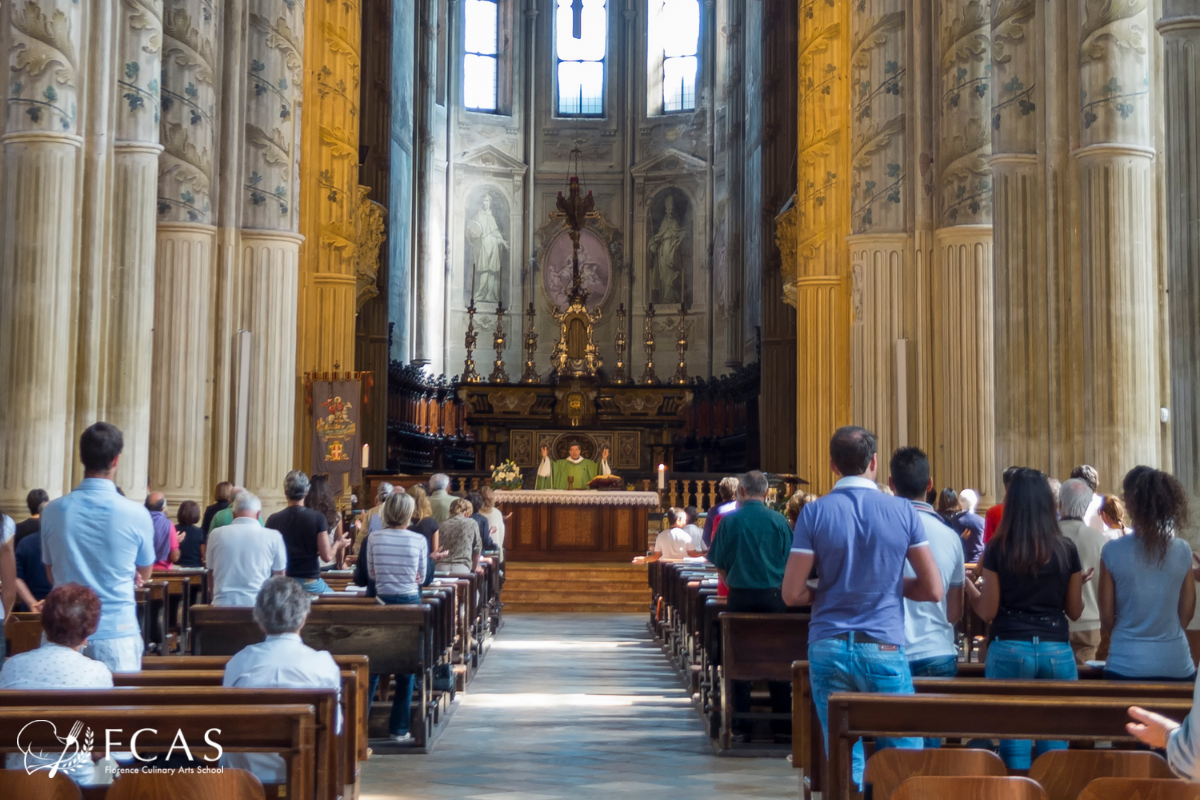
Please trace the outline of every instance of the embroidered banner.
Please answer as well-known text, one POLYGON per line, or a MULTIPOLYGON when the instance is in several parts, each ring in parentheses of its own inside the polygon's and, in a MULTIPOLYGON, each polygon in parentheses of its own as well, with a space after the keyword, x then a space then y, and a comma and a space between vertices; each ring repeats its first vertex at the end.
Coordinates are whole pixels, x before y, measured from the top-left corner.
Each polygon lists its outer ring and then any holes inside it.
POLYGON ((312 474, 328 473, 332 476, 349 473, 351 484, 356 485, 361 482, 360 404, 361 390, 360 380, 345 381, 313 381, 312 388, 314 429, 312 474))

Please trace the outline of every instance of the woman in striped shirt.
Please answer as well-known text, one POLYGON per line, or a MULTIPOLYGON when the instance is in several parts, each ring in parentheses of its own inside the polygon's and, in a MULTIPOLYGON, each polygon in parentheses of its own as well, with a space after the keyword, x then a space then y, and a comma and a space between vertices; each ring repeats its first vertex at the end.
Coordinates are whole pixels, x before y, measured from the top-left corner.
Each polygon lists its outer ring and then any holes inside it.
MULTIPOLYGON (((419 604, 421 600, 420 588, 428 566, 428 543, 424 537, 408 529, 415 507, 414 499, 405 493, 395 492, 384 502, 380 515, 384 528, 370 534, 366 542, 367 575, 375 582, 378 602, 385 604, 419 604)), ((393 741, 404 743, 413 740, 409 731, 411 716, 411 701, 415 675, 397 674, 395 694, 389 720, 389 733, 393 741)), ((380 675, 372 675, 369 696, 373 697, 380 675)))

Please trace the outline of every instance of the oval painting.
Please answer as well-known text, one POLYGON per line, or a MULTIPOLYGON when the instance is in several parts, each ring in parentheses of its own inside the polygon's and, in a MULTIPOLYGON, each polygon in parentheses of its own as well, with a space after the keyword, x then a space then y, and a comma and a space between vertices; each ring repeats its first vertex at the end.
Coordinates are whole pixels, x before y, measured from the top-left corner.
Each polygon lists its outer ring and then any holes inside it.
MULTIPOLYGON (((580 235, 579 261, 583 284, 589 293, 585 306, 589 311, 593 311, 602 304, 607 297, 611 286, 611 261, 607 246, 594 232, 585 228, 580 235)), ((564 311, 568 305, 567 296, 572 280, 572 244, 568 231, 563 231, 555 239, 549 248, 543 268, 544 289, 551 304, 564 311)))

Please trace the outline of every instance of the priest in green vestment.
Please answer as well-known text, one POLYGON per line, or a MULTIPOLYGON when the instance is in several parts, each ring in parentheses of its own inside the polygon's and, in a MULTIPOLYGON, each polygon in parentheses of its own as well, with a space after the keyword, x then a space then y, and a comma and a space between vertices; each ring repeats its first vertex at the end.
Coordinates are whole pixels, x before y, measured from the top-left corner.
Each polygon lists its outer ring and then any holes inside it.
POLYGON ((550 460, 547 446, 541 449, 542 461, 537 474, 535 489, 545 489, 566 490, 570 488, 577 490, 587 489, 590 481, 601 474, 610 474, 608 468, 608 447, 604 448, 601 455, 602 466, 591 460, 582 457, 580 445, 574 444, 570 446, 568 458, 559 460, 550 460))

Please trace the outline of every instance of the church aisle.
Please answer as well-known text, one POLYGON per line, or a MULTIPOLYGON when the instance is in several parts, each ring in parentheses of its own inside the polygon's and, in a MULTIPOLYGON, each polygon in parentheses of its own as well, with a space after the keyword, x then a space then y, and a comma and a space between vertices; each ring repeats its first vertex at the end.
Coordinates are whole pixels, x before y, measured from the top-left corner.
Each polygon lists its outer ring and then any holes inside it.
POLYGON ((644 614, 510 614, 433 755, 374 756, 363 766, 361 800, 425 800, 461 798, 483 800, 639 800, 653 793, 699 800, 707 798, 789 798, 798 795, 798 773, 783 759, 715 758, 698 717, 666 659, 646 631, 644 614))

